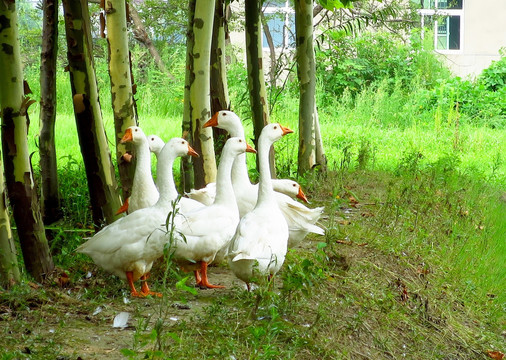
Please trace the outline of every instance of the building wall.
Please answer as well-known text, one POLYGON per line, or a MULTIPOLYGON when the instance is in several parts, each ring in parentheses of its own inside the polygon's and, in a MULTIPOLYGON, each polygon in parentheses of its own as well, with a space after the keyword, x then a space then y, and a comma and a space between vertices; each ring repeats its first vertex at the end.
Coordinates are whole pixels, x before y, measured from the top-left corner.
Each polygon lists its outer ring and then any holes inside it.
POLYGON ((484 69, 488 67, 492 61, 500 58, 499 51, 502 47, 506 47, 506 0, 464 0, 464 13, 463 25, 461 29, 463 32, 463 46, 460 53, 444 53, 443 55, 452 71, 457 75, 463 77, 475 77, 484 69))

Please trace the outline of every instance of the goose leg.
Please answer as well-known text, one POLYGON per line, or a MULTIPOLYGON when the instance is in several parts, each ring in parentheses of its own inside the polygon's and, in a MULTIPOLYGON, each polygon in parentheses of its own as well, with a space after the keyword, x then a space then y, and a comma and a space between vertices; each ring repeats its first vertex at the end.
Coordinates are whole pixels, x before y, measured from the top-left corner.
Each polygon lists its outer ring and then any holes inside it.
POLYGON ((126 274, 127 280, 131 290, 131 295, 134 297, 139 297, 141 296, 139 292, 137 291, 133 282, 133 272, 131 271, 127 271, 126 274))
POLYGON ((141 290, 141 296, 154 295, 152 296, 162 297, 162 294, 157 292, 150 291, 149 287, 147 283, 147 280, 149 276, 149 273, 147 273, 142 276, 141 276, 140 280, 142 281, 141 290))
POLYGON ((196 283, 197 286, 201 284, 202 280, 202 278, 201 278, 199 270, 194 270, 195 279, 196 283))
POLYGON ((202 287, 207 288, 225 288, 225 286, 217 285, 213 285, 209 283, 207 275, 207 268, 208 264, 206 262, 202 261, 201 263, 201 267, 200 272, 201 270, 202 277, 201 281, 199 285, 202 287))

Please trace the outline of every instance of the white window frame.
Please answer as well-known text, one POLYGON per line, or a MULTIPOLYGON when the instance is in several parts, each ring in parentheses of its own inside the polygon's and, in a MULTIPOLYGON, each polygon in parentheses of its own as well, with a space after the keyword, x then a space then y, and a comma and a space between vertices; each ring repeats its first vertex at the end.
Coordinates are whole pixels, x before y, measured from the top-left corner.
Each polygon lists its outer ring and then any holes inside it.
POLYGON ((417 11, 421 15, 422 39, 424 38, 424 16, 459 16, 460 18, 459 49, 437 49, 438 41, 438 20, 434 21, 434 51, 443 54, 459 54, 463 53, 464 49, 464 33, 465 29, 464 24, 464 0, 463 3, 462 9, 437 9, 438 1, 435 1, 435 9, 421 9, 417 11))
MULTIPOLYGON (((281 46, 275 47, 276 50, 287 49, 294 49, 290 44, 290 36, 289 32, 290 26, 290 15, 295 13, 294 9, 290 6, 290 2, 291 1, 287 0, 284 2, 284 6, 268 6, 263 9, 263 13, 266 15, 271 14, 284 14, 284 24, 283 35, 284 33, 283 43, 281 46)), ((263 34, 262 37, 262 46, 263 50, 269 50, 269 46, 263 46, 263 34)))

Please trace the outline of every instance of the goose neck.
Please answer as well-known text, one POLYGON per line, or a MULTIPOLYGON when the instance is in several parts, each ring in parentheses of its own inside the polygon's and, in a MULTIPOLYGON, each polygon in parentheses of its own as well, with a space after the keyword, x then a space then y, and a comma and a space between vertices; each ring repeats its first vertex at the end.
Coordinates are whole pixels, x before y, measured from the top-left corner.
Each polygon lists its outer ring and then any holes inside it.
POLYGON ((173 173, 173 165, 176 157, 171 153, 165 154, 161 153, 158 159, 157 170, 157 181, 159 188, 159 199, 157 203, 158 206, 165 206, 177 198, 178 194, 174 180, 173 173))
MULTIPOLYGON (((235 158, 232 169, 232 183, 235 184, 246 186, 251 184, 248 173, 246 158, 246 153, 241 153, 235 158)), ((241 124, 236 126, 232 126, 226 130, 229 132, 230 137, 238 137, 242 139, 245 139, 244 129, 241 124)))
POLYGON ((243 184, 249 185, 251 184, 248 173, 247 165, 246 160, 246 154, 242 153, 237 156, 234 161, 232 169, 232 183, 234 184, 245 185, 243 184))
POLYGON ((220 204, 236 202, 233 188, 231 178, 231 172, 235 157, 231 154, 227 152, 224 152, 220 161, 218 168, 216 182, 216 195, 214 203, 216 204, 220 204))
POLYGON ((263 202, 269 201, 274 199, 274 195, 271 178, 271 171, 269 161, 269 155, 270 149, 272 142, 265 138, 260 137, 258 144, 259 178, 259 184, 257 206, 263 202))
POLYGON ((135 147, 136 154, 136 169, 134 177, 138 181, 147 178, 143 175, 149 175, 149 178, 151 178, 151 157, 150 153, 149 146, 146 142, 142 142, 135 147))

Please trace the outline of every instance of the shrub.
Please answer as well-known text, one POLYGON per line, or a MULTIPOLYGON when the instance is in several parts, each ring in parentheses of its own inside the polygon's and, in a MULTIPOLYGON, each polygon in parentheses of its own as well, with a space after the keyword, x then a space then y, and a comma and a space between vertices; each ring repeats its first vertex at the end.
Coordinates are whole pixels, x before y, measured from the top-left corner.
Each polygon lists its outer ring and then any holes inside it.
POLYGON ((492 91, 497 91, 503 89, 506 85, 506 56, 505 58, 506 49, 503 48, 500 52, 502 56, 500 60, 496 61, 493 61, 491 65, 486 69, 484 69, 478 79, 478 84, 483 85, 487 90, 492 91))
POLYGON ((431 90, 421 94, 418 98, 421 110, 433 112, 437 126, 445 122, 450 123, 458 116, 460 118, 460 122, 478 126, 488 126, 492 128, 503 128, 506 124, 506 106, 503 100, 506 95, 506 87, 499 88, 497 91, 489 91, 481 81, 474 83, 468 80, 462 80, 459 76, 445 80, 441 80, 438 85, 431 90))
POLYGON ((354 96, 366 88, 382 82, 387 82, 391 91, 399 82, 403 88, 410 88, 416 78, 415 83, 427 87, 434 85, 437 79, 448 77, 449 72, 429 49, 424 49, 418 32, 414 30, 410 42, 404 43, 400 37, 386 32, 371 33, 363 33, 355 38, 348 36, 342 31, 329 31, 326 44, 319 43, 316 53, 317 61, 317 76, 324 86, 324 91, 339 97, 347 90, 354 96))

